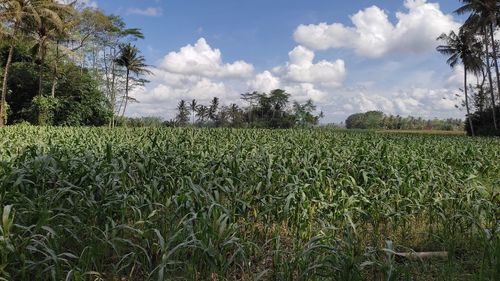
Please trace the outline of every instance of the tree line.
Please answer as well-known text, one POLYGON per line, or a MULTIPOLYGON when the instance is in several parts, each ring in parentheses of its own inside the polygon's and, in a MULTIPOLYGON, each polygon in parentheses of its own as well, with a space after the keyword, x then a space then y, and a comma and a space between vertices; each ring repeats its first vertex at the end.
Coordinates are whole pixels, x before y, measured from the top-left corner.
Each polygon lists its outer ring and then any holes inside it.
POLYGON ((125 22, 118 16, 105 14, 103 11, 77 5, 75 0, 72 4, 63 4, 55 0, 1 0, 0 5, 0 79, 1 90, 0 111, 0 126, 24 122, 40 125, 107 125, 114 126, 116 117, 124 117, 128 103, 135 102, 129 95, 130 90, 147 82, 141 75, 150 73, 143 57, 132 42, 145 38, 140 29, 127 27, 125 22))
POLYGON ((499 42, 495 40, 495 33, 498 29, 500 24, 500 0, 460 0, 462 5, 456 10, 455 14, 468 17, 458 32, 452 31, 447 34, 443 34, 437 38, 444 44, 437 47, 437 51, 447 56, 447 62, 452 68, 460 64, 464 67, 464 83, 462 91, 464 96, 463 104, 467 112, 466 129, 469 135, 500 135, 500 87, 500 77, 498 59, 499 42))
POLYGON ((387 115, 380 111, 371 111, 364 113, 358 113, 350 115, 345 122, 346 129, 362 129, 385 130, 430 130, 453 131, 463 131, 464 127, 464 122, 460 119, 449 118, 447 119, 424 119, 420 117, 411 117, 413 116, 404 117, 397 115, 387 115))
POLYGON ((239 128, 243 127, 266 128, 290 128, 296 126, 310 126, 317 125, 323 116, 323 112, 319 112, 316 116, 316 106, 310 98, 304 103, 300 103, 296 101, 290 102, 290 94, 281 89, 276 89, 268 93, 252 92, 246 93, 241 95, 241 99, 245 104, 245 106, 240 106, 235 103, 228 105, 221 105, 219 98, 215 97, 211 100, 209 104, 201 104, 195 99, 190 101, 182 100, 178 103, 176 118, 166 123, 171 126, 184 126, 193 125, 201 127, 226 127, 239 128))

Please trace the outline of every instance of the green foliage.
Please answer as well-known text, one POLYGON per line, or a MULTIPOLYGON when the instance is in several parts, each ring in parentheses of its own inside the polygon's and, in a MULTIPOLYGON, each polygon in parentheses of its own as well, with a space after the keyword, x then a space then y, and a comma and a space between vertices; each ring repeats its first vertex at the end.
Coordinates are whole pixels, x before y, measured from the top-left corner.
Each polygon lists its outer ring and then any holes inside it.
POLYGON ((3 143, 0 153, 0 209, 7 222, 2 224, 0 235, 0 277, 9 280, 363 280, 493 280, 499 275, 498 189, 500 170, 500 141, 493 139, 487 141, 462 137, 363 133, 315 129, 272 130, 131 128, 127 129, 30 127, 24 125, 4 128, 0 132, 3 143), (448 251, 449 259, 412 261, 396 258, 390 252, 409 252, 414 251, 448 251), (392 241, 392 247, 386 246, 386 240, 392 241))
POLYGON ((346 119, 346 127, 349 129, 380 129, 383 127, 383 123, 384 113, 379 111, 368 111, 370 112, 354 114, 350 116, 346 119))
MULTIPOLYGON (((475 134, 479 136, 500 136, 500 130, 495 129, 492 121, 493 119, 492 108, 477 111, 471 116, 473 125, 475 130, 475 134)), ((468 135, 472 135, 472 133, 469 126, 466 126, 466 130, 468 135)), ((500 107, 496 107, 497 116, 500 116, 500 107)))
POLYGON ((62 73, 64 73, 63 78, 59 80, 59 85, 56 92, 56 96, 61 100, 61 105, 57 113, 55 121, 55 125, 75 126, 100 126, 108 124, 112 114, 109 108, 107 99, 99 89, 97 83, 90 73, 85 70, 82 74, 82 70, 72 64, 64 65, 62 73))
POLYGON ((430 130, 453 131, 462 131, 464 128, 464 122, 459 119, 451 119, 442 120, 438 119, 428 120, 420 118, 416 118, 411 116, 405 117, 390 115, 386 115, 379 111, 371 111, 366 113, 357 113, 349 116, 346 120, 345 124, 347 129, 362 129, 383 130, 381 129, 390 130, 430 130))
POLYGON ((220 104, 220 100, 215 96, 209 105, 198 104, 196 100, 192 100, 189 105, 184 99, 178 104, 177 111, 177 115, 174 121, 180 126, 186 126, 189 122, 189 115, 192 114, 192 123, 201 127, 223 127, 240 128, 244 127, 259 128, 291 128, 295 126, 307 127, 317 125, 322 117, 322 112, 317 116, 314 115, 316 107, 311 99, 303 104, 295 102, 290 107, 290 94, 285 91, 277 88, 269 93, 260 93, 256 92, 243 94, 241 99, 246 102, 249 106, 241 108, 237 105, 233 103, 228 106, 220 104))
MULTIPOLYGON (((44 96, 38 96, 38 78, 37 67, 30 60, 29 56, 25 56, 26 51, 21 44, 16 50, 17 57, 21 60, 28 60, 13 63, 11 69, 11 74, 8 81, 10 91, 6 101, 10 105, 9 124, 13 124, 26 121, 33 124, 44 125, 67 125, 78 126, 82 125, 93 126, 99 126, 107 124, 111 114, 107 99, 99 89, 96 81, 87 70, 83 70, 72 63, 64 63, 59 66, 61 72, 57 88, 55 92, 55 98, 44 96)), ((44 84, 44 91, 48 93, 50 85, 44 84)))
POLYGON ((57 98, 48 97, 40 96, 36 96, 32 101, 32 106, 31 111, 36 119, 34 124, 44 126, 50 125, 54 125, 54 117, 60 105, 59 99, 57 98))

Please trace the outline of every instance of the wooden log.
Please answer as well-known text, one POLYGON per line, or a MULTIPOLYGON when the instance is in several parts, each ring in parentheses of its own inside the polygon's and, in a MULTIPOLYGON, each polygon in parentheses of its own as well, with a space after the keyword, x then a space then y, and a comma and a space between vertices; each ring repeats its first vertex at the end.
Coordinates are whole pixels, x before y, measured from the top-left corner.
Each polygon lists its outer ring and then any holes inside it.
POLYGON ((399 253, 397 252, 393 254, 400 257, 403 257, 410 260, 415 260, 433 258, 444 258, 442 259, 448 258, 448 252, 417 252, 399 253))

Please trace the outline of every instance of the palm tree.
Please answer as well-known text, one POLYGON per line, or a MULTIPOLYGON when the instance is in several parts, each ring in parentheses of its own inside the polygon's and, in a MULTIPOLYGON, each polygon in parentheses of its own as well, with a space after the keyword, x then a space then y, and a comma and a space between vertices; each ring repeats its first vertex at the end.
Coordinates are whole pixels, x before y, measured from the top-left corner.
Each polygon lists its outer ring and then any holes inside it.
POLYGON ((208 110, 209 118, 214 122, 216 121, 217 117, 217 113, 219 105, 219 98, 215 97, 212 100, 208 110))
POLYGON ((67 6, 68 10, 61 17, 62 21, 62 25, 60 29, 56 29, 51 32, 52 37, 51 40, 55 45, 55 57, 52 77, 51 94, 51 98, 55 97, 55 93, 58 82, 58 67, 59 61, 61 57, 60 53, 60 46, 62 41, 67 40, 70 36, 70 31, 74 29, 79 21, 76 11, 73 6, 67 6))
POLYGON ((198 105, 196 109, 196 117, 198 118, 198 122, 204 123, 206 119, 208 116, 208 107, 204 105, 198 105))
POLYGON ((116 60, 116 64, 126 69, 125 93, 123 110, 121 117, 123 118, 125 114, 128 101, 129 101, 129 89, 130 73, 133 73, 137 75, 144 74, 152 74, 152 72, 148 70, 148 65, 145 64, 145 58, 139 54, 139 50, 134 46, 129 43, 124 45, 120 46, 120 54, 116 60))
POLYGON ((190 108, 192 116, 192 124, 196 123, 195 122, 195 114, 197 107, 197 101, 194 99, 193 99, 190 104, 190 108))
POLYGON ((4 126, 5 120, 6 102, 5 102, 8 89, 8 78, 14 52, 16 45, 23 27, 26 23, 31 22, 36 26, 40 26, 42 17, 47 17, 56 26, 60 24, 60 19, 56 11, 63 5, 53 0, 2 0, 0 7, 0 22, 4 23, 9 28, 2 28, 3 37, 9 39, 9 51, 7 61, 4 69, 2 87, 0 106, 0 126, 4 126))
MULTIPOLYGON (((38 24, 34 27, 36 44, 33 48, 35 55, 38 68, 39 81, 38 82, 38 95, 41 96, 42 94, 43 66, 46 56, 48 45, 57 38, 68 32, 68 29, 72 27, 73 23, 63 21, 63 18, 67 18, 67 16, 72 15, 75 11, 71 5, 54 4, 52 8, 53 13, 41 13, 38 24)), ((57 45, 56 52, 59 51, 57 45)), ((52 92, 53 96, 54 92, 52 92)))
POLYGON ((177 121, 179 125, 184 126, 189 122, 189 111, 188 106, 185 100, 181 100, 178 105, 177 108, 178 114, 177 112, 176 121, 177 121))
POLYGON ((490 88, 490 96, 492 108, 494 128, 498 130, 498 125, 496 119, 496 115, 495 96, 493 90, 493 82, 491 73, 490 54, 489 50, 490 44, 493 52, 492 56, 496 73, 497 91, 498 96, 500 97, 500 77, 497 54, 497 46, 494 37, 495 27, 498 25, 499 19, 500 2, 496 0, 460 0, 465 4, 454 12, 460 15, 470 13, 470 15, 466 21, 463 28, 466 28, 475 32, 482 34, 483 38, 483 42, 485 50, 486 66, 490 88))
MULTIPOLYGON (((449 56, 447 62, 453 69, 458 63, 462 63, 464 70, 464 88, 465 102, 469 124, 473 137, 475 134, 472 121, 472 117, 470 113, 469 100, 467 90, 468 86, 467 81, 467 73, 470 72, 477 74, 481 71, 483 64, 478 54, 481 49, 480 43, 476 41, 472 34, 462 29, 458 35, 455 32, 451 31, 449 35, 443 34, 437 38, 438 40, 443 41, 445 45, 441 45, 437 47, 437 51, 445 55, 449 56)), ((496 124, 496 119, 494 121, 496 124)))

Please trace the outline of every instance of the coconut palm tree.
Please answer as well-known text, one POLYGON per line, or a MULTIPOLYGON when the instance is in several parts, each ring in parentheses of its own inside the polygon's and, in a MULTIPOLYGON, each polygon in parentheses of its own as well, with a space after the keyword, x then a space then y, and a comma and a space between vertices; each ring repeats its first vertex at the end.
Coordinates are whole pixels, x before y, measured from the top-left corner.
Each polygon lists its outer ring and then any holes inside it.
POLYGON ((35 26, 39 26, 43 17, 47 18, 56 26, 60 26, 60 18, 56 11, 60 9, 61 4, 54 0, 2 0, 0 7, 0 22, 6 25, 2 27, 3 38, 9 39, 9 51, 6 64, 4 69, 0 105, 0 126, 3 126, 5 122, 6 102, 5 102, 8 89, 8 81, 9 73, 15 48, 23 27, 26 23, 31 23, 35 26))
MULTIPOLYGON (((464 28, 483 35, 483 40, 486 50, 486 57, 489 61, 489 47, 491 45, 493 56, 492 56, 496 73, 498 95, 500 99, 500 76, 497 55, 498 52, 494 37, 495 27, 498 25, 500 13, 500 1, 496 0, 460 0, 464 5, 455 11, 456 14, 461 15, 469 13, 470 15, 464 24, 464 28)), ((485 65, 489 68, 490 66, 489 62, 485 65)))
POLYGON ((189 121, 189 112, 188 105, 185 100, 181 100, 178 105, 177 108, 178 113, 177 114, 176 119, 177 123, 181 126, 185 126, 189 121))
MULTIPOLYGON (((34 38, 36 43, 32 50, 36 59, 35 61, 38 67, 38 81, 38 95, 42 96, 43 69, 48 47, 60 37, 64 34, 67 35, 68 31, 75 24, 72 22, 64 21, 63 18, 67 18, 76 12, 71 5, 55 4, 52 8, 53 13, 41 13, 39 21, 34 27, 34 38)), ((57 45, 56 49, 58 50, 57 45)))
MULTIPOLYGON (((458 35, 452 31, 448 34, 443 34, 437 38, 445 44, 437 47, 437 51, 445 55, 449 56, 447 63, 453 68, 460 63, 464 66, 464 88, 465 102, 469 124, 473 137, 475 134, 472 121, 469 104, 467 76, 468 72, 476 74, 480 73, 483 65, 483 63, 479 55, 481 48, 480 42, 476 41, 473 34, 462 29, 458 35)), ((495 124, 496 120, 494 120, 495 124)))
POLYGON ((121 117, 123 118, 125 114, 128 101, 129 101, 130 75, 131 72, 137 75, 146 74, 152 74, 152 72, 148 70, 148 65, 145 64, 145 58, 140 54, 138 49, 134 46, 129 43, 120 46, 120 54, 116 60, 116 65, 126 68, 125 87, 125 91, 124 104, 122 113, 121 117))
POLYGON ((204 123, 205 121, 208 117, 208 112, 209 110, 207 106, 203 105, 198 105, 196 109, 196 115, 198 119, 198 122, 204 123))
POLYGON ((192 124, 196 123, 195 122, 195 115, 197 107, 197 101, 194 99, 193 99, 190 104, 190 109, 192 116, 192 124))
POLYGON ((219 107, 219 98, 215 97, 212 100, 208 110, 209 118, 211 121, 216 122, 217 120, 217 114, 219 107))
POLYGON ((51 93, 51 97, 55 97, 56 88, 58 83, 58 65, 61 58, 61 42, 70 38, 71 34, 70 32, 78 25, 79 21, 79 16, 76 10, 72 5, 68 5, 61 15, 62 25, 60 29, 56 29, 52 30, 50 39, 53 45, 55 45, 55 54, 54 65, 52 71, 51 93))

